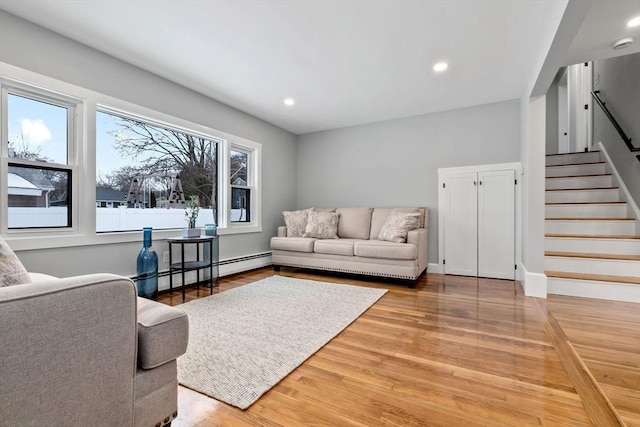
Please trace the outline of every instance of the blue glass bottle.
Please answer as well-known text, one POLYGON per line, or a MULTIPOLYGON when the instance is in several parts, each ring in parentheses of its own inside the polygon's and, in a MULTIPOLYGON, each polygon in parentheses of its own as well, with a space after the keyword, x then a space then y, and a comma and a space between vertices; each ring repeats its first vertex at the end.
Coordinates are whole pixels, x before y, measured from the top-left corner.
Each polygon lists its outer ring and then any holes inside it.
POLYGON ((158 293, 158 257, 152 246, 152 227, 145 227, 143 230, 143 247, 137 258, 137 279, 136 283, 137 287, 138 295, 145 298, 156 300, 158 293))

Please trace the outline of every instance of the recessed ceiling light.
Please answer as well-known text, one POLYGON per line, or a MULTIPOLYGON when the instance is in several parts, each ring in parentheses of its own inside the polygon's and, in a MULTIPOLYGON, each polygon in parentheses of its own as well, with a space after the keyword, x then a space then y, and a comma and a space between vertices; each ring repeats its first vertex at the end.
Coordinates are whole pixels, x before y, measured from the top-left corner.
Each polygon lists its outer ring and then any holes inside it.
POLYGON ((295 100, 292 98, 287 98, 283 101, 286 106, 293 106, 295 104, 295 100))
POLYGON ((441 72, 445 71, 448 67, 448 64, 445 62, 438 62, 440 63, 436 63, 433 67, 433 70, 436 72, 441 72))
POLYGON ((640 26, 640 16, 637 16, 629 21, 627 24, 628 27, 636 27, 640 26))
POLYGON ((612 44, 612 48, 616 50, 625 48, 632 44, 634 40, 632 37, 627 37, 618 40, 613 43, 612 44))

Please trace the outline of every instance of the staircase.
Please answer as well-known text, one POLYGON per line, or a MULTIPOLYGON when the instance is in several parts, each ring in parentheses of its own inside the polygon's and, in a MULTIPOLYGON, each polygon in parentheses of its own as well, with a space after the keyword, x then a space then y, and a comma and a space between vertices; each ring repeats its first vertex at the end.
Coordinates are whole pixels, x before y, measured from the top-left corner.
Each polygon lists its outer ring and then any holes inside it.
POLYGON ((545 266, 549 294, 556 294, 635 302, 640 303, 640 236, 637 231, 635 218, 607 166, 606 162, 601 160, 599 152, 587 152, 552 155, 546 155, 545 266))

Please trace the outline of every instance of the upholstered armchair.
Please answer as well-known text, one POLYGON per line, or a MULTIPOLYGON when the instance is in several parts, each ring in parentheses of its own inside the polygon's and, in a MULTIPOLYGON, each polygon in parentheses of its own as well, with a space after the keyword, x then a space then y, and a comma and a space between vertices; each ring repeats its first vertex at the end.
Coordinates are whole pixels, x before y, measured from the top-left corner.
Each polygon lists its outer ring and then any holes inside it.
MULTIPOLYGON (((96 274, 60 279, 45 275, 29 274, 29 283, 0 287, 0 412, 3 426, 61 425, 70 426, 161 426, 170 424, 177 414, 177 381, 176 358, 186 351, 188 340, 188 318, 182 311, 156 302, 137 298, 135 284, 128 278, 110 274, 96 274)), ((0 263, 7 264, 1 253, 7 246, 0 238, 0 263)), ((0 268, 0 276, 10 274, 0 268)))

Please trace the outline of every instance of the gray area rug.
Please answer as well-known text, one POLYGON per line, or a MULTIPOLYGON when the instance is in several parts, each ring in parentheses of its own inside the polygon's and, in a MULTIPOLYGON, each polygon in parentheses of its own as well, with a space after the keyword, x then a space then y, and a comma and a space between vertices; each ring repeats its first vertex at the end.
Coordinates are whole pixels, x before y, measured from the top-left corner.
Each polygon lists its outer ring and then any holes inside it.
POLYGON ((190 321, 190 334, 187 352, 178 359, 178 381, 182 385, 234 406, 245 409, 350 324, 388 291, 384 289, 376 289, 274 276, 247 285, 183 304, 178 307, 187 313, 190 321))

